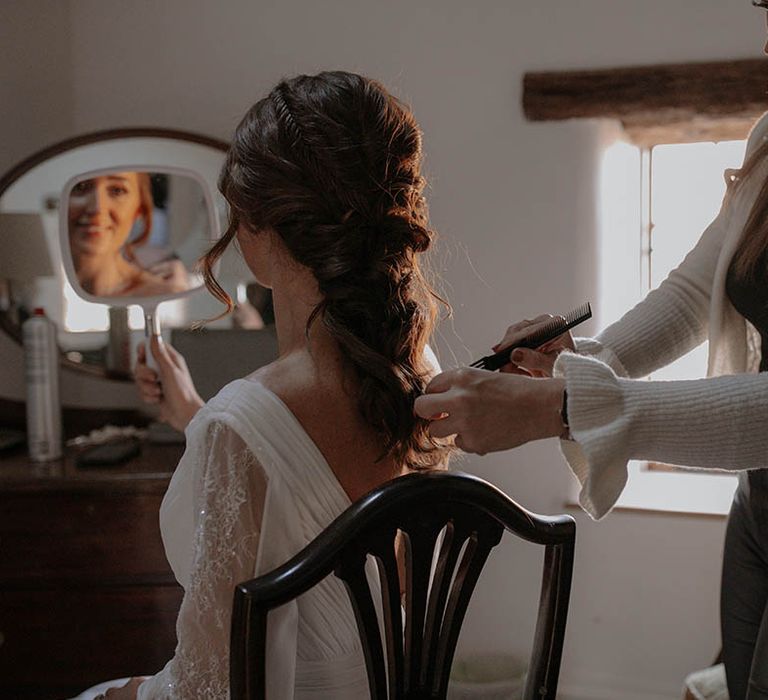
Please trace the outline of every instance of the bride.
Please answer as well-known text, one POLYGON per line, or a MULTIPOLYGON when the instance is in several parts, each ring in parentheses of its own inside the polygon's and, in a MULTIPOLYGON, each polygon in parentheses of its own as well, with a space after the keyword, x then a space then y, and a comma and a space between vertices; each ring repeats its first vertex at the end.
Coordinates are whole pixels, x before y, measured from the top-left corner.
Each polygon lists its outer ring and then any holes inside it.
MULTIPOLYGON (((158 674, 107 690, 109 700, 228 698, 230 616, 234 585, 274 569, 306 545, 356 499, 383 482, 409 470, 445 467, 452 447, 429 436, 426 422, 414 417, 413 404, 432 374, 425 346, 435 325, 438 299, 423 274, 420 259, 432 242, 423 192, 421 134, 412 113, 375 81, 347 72, 329 72, 283 81, 250 109, 237 129, 219 182, 231 209, 230 227, 202 261, 208 289, 231 309, 232 302, 210 272, 215 262, 234 240, 259 283, 273 290, 280 358, 275 362, 227 386, 205 406, 196 393, 182 357, 169 345, 153 344, 159 376, 140 359, 135 375, 144 400, 160 405, 161 417, 186 432, 187 448, 173 476, 160 513, 162 535, 170 563, 185 592, 177 623, 178 644, 174 656, 158 674)), ((270 613, 267 687, 270 700, 293 698, 350 700, 368 697, 367 677, 353 614, 341 582, 331 577, 293 603, 270 613)), ((225 355, 210 362, 228 362, 225 355)))

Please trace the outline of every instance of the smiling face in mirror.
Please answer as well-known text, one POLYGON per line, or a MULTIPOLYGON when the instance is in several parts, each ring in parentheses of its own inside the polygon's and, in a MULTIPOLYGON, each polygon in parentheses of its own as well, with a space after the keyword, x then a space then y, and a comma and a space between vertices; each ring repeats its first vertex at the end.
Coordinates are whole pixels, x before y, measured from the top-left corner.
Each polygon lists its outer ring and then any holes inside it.
POLYGON ((102 297, 137 296, 150 296, 172 294, 186 290, 190 285, 184 266, 169 252, 152 263, 148 259, 142 264, 137 252, 150 242, 155 212, 152 189, 152 175, 147 172, 128 171, 108 173, 78 181, 71 189, 68 201, 68 231, 72 258, 79 283, 89 294, 102 297))
MULTIPOLYGON (((70 252, 77 283, 90 296, 108 298, 169 296, 197 287, 199 283, 180 259, 181 249, 189 237, 190 231, 180 231, 170 212, 173 203, 176 211, 193 211, 200 206, 202 195, 199 184, 191 178, 176 174, 135 171, 113 171, 85 177, 75 182, 67 196, 67 229, 70 252)), ((194 221, 187 217, 183 227, 194 228, 194 221)), ((175 219, 186 219, 182 214, 175 219)))
POLYGON ((69 197, 69 215, 70 233, 73 249, 84 255, 112 254, 120 249, 126 241, 135 222, 141 217, 145 219, 145 236, 149 234, 151 227, 151 214, 153 207, 148 173, 123 172, 100 176, 80 181, 73 187, 69 197))

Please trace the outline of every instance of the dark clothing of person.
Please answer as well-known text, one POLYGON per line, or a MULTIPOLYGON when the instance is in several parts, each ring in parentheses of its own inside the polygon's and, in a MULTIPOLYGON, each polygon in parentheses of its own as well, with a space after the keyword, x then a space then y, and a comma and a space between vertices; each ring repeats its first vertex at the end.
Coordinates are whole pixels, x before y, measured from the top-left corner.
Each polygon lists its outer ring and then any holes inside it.
POLYGON ((723 561, 721 595, 721 624, 723 653, 729 696, 733 700, 748 700, 768 699, 768 533, 764 521, 765 508, 755 507, 747 471, 740 475, 727 526, 723 561))
MULTIPOLYGON (((730 700, 768 700, 768 469, 755 469, 741 472, 727 526, 722 573, 721 598, 721 623, 723 654, 730 700)), ((726 292, 734 308, 752 324, 761 335, 761 353, 760 372, 768 371, 768 250, 758 263, 758 269, 765 270, 765 274, 754 279, 746 279, 736 273, 732 264, 726 279, 726 292)))
POLYGON ((768 371, 768 250, 759 257, 756 268, 765 272, 758 274, 752 279, 746 279, 737 273, 733 264, 729 268, 726 280, 726 293, 732 305, 747 321, 753 325, 760 335, 761 339, 761 360, 759 368, 759 372, 768 371))

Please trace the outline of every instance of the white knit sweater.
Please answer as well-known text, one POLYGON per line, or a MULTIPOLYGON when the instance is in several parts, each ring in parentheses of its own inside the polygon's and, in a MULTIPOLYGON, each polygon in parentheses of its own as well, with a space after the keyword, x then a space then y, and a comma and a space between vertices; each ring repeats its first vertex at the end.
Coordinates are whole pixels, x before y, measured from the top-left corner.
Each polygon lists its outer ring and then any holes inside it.
MULTIPOLYGON (((573 441, 561 441, 562 452, 581 485, 580 504, 593 518, 600 519, 613 507, 627 481, 627 461, 635 458, 703 468, 737 470, 768 467, 768 372, 756 374, 760 358, 759 334, 731 305, 725 293, 726 274, 751 208, 768 170, 766 162, 731 196, 725 198, 721 211, 686 258, 655 291, 594 339, 577 339, 577 353, 562 353, 555 365, 555 375, 566 378, 569 419, 573 441), (709 343, 708 377, 690 381, 648 381, 637 379, 667 365, 707 339, 709 343)), ((768 137, 768 113, 759 120, 748 139, 747 155, 768 137)), ((735 171, 726 171, 728 181, 735 171)))

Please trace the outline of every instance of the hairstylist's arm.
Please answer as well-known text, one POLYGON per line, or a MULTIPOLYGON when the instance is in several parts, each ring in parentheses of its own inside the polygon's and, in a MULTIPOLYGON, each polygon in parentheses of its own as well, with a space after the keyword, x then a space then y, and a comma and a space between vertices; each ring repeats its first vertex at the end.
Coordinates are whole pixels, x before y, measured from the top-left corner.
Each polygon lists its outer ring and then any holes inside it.
POLYGON ((197 392, 183 356, 176 351, 172 346, 161 341, 156 336, 151 339, 151 349, 157 365, 157 371, 146 365, 146 349, 143 343, 138 346, 137 363, 134 374, 136 384, 143 401, 149 404, 159 405, 160 411, 159 418, 182 432, 195 414, 204 403, 197 392))
POLYGON ((424 394, 416 399, 415 406, 416 415, 431 421, 430 432, 435 438, 456 435, 456 444, 461 450, 480 454, 509 449, 534 440, 550 437, 562 436, 566 431, 561 414, 565 384, 563 379, 536 379, 509 373, 503 374, 468 368, 463 368, 445 372, 435 377, 428 385, 424 394))

